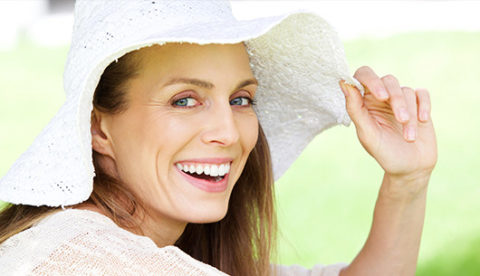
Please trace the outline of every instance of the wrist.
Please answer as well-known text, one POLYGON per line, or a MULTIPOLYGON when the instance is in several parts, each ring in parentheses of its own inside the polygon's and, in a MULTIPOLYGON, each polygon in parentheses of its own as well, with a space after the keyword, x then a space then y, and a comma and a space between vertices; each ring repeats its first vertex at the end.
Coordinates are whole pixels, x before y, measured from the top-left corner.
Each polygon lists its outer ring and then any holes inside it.
POLYGON ((394 173, 386 172, 385 170, 384 176, 390 180, 390 181, 397 182, 428 182, 433 170, 425 170, 421 171, 406 173, 394 173))
POLYGON ((413 200, 421 196, 426 194, 430 178, 430 174, 404 175, 392 175, 385 172, 384 177, 380 191, 380 195, 391 199, 403 201, 408 201, 413 200))

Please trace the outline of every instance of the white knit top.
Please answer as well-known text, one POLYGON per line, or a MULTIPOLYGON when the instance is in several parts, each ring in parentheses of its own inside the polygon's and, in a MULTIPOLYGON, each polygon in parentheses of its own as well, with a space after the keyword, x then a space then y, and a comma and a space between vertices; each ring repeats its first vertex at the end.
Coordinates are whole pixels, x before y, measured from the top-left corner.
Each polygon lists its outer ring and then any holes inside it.
MULTIPOLYGON (((0 275, 226 275, 215 268, 192 258, 175 246, 168 246, 160 248, 148 237, 136 235, 119 227, 107 217, 96 212, 76 209, 67 209, 55 213, 47 217, 32 227, 13 236, 0 245, 0 275)), ((272 265, 276 270, 276 275, 306 275, 331 276, 338 275, 340 270, 347 265, 341 263, 327 266, 317 265, 310 270, 296 265, 290 266, 272 265)))

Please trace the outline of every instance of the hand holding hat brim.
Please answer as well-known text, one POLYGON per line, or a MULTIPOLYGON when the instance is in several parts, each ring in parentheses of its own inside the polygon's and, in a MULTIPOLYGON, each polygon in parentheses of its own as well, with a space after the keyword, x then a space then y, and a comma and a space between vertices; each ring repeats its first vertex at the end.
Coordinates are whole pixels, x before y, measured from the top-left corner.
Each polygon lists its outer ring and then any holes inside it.
POLYGON ((401 87, 395 77, 390 75, 380 78, 368 67, 360 67, 355 74, 355 78, 361 82, 365 89, 363 97, 358 89, 341 81, 340 85, 345 95, 347 111, 355 125, 358 137, 362 145, 372 157, 374 157, 387 174, 399 178, 427 177, 431 174, 437 159, 437 147, 434 129, 430 114, 430 100, 428 91, 424 89, 418 89, 414 90, 408 87, 401 87), (382 96, 382 91, 387 94, 382 96))

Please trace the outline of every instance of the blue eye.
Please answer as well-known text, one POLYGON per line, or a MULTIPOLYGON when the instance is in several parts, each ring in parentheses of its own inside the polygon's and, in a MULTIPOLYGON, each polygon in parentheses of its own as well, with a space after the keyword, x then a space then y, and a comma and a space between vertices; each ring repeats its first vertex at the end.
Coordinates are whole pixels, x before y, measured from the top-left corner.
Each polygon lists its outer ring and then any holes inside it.
POLYGON ((186 97, 178 100, 173 103, 174 105, 182 107, 194 107, 197 102, 194 98, 190 97, 186 97))
POLYGON ((251 99, 247 97, 239 97, 232 99, 230 102, 231 105, 234 105, 247 106, 251 104, 254 104, 252 99, 251 99))

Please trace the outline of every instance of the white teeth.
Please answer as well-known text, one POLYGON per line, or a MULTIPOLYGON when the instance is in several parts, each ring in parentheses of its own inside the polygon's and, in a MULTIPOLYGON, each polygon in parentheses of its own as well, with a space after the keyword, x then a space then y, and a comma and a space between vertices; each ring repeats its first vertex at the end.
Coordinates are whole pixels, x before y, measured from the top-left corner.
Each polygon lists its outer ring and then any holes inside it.
POLYGON ((196 168, 196 173, 199 175, 203 173, 203 167, 201 165, 197 165, 196 168))
POLYGON ((219 167, 218 175, 221 176, 225 175, 226 173, 225 169, 225 165, 223 164, 222 163, 219 167))
POLYGON ((214 165, 211 165, 210 176, 214 176, 212 177, 218 176, 218 166, 214 165))
POLYGON ((210 166, 205 166, 204 170, 204 174, 209 175, 210 175, 210 166))
POLYGON ((187 164, 183 165, 179 163, 176 164, 176 165, 178 169, 191 174, 195 173, 199 175, 203 173, 203 174, 213 176, 211 177, 216 177, 223 176, 228 173, 229 173, 230 169, 230 164, 228 163, 218 165, 208 164, 187 164))

